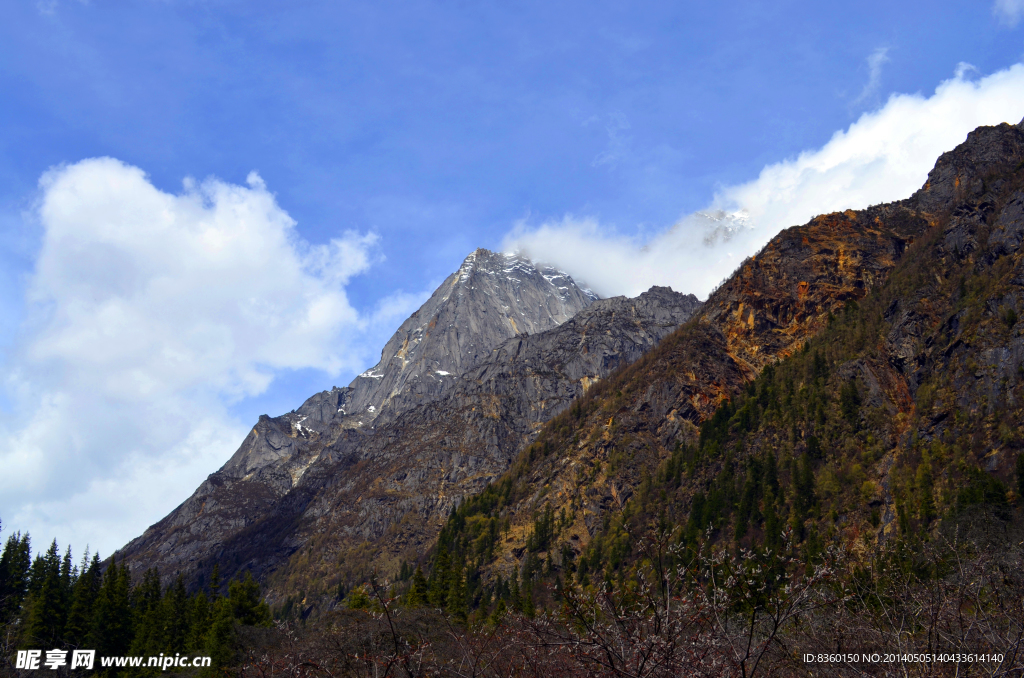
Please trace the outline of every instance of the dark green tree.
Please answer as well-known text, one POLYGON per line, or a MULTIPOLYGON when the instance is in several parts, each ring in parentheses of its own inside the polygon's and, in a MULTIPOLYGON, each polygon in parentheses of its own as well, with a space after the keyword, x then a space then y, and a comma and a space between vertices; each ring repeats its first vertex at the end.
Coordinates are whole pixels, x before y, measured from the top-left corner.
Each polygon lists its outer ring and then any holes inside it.
POLYGON ((205 647, 211 621, 211 613, 209 600, 204 592, 200 592, 191 599, 189 606, 189 627, 186 645, 189 652, 197 652, 205 647))
POLYGON ((29 576, 31 561, 30 535, 17 533, 8 537, 3 553, 0 557, 0 623, 7 623, 17 615, 28 592, 29 576))
POLYGON ((102 583, 101 567, 98 554, 94 555, 89 562, 87 553, 83 558, 79 575, 72 589, 72 593, 68 619, 65 629, 65 643, 71 647, 84 647, 93 624, 95 602, 102 583))
POLYGON ((190 621, 190 603, 183 576, 179 574, 174 583, 165 593, 163 600, 164 644, 164 652, 168 654, 187 651, 190 621))
POLYGON ((859 424, 859 416, 861 399, 855 378, 851 378, 846 384, 842 386, 840 393, 840 408, 844 418, 856 429, 859 424))
POLYGON ((221 578, 219 568, 219 563, 215 563, 210 578, 210 590, 211 602, 216 601, 220 594, 221 578))
POLYGON ((159 575, 154 567, 145 572, 141 583, 134 588, 131 595, 134 621, 133 626, 133 638, 130 648, 130 654, 156 656, 164 649, 164 622, 162 593, 159 575))
POLYGON ((422 607, 428 605, 428 600, 429 584, 420 567, 417 566, 412 576, 412 582, 409 590, 406 596, 405 603, 410 607, 422 607))
POLYGON ((89 640, 89 647, 96 650, 98 656, 127 655, 133 638, 132 622, 132 613, 130 601, 130 574, 126 565, 119 567, 112 558, 103 576, 103 581, 96 598, 94 609, 94 621, 89 640))
POLYGON ((228 666, 233 658, 234 624, 234 619, 231 612, 232 606, 230 601, 226 598, 218 598, 211 606, 211 620, 208 631, 205 637, 204 653, 211 658, 212 668, 216 669, 228 666))
POLYGON ((916 475, 916 482, 918 487, 920 502, 919 517, 926 526, 937 516, 933 492, 933 478, 930 464, 926 462, 922 462, 918 467, 916 475))
POLYGON ((61 560, 55 539, 45 555, 37 556, 32 568, 32 580, 29 585, 30 595, 27 604, 27 631, 25 641, 30 647, 58 647, 62 641, 66 614, 65 605, 66 597, 62 586, 61 569, 61 560))
POLYGON ((438 549, 429 581, 428 602, 434 608, 442 609, 446 607, 451 572, 451 559, 448 551, 442 543, 438 549))
POLYGON ((457 619, 463 621, 467 618, 468 608, 466 579, 463 572, 463 568, 457 567, 452 570, 449 580, 449 586, 446 598, 446 608, 449 613, 457 619))
POLYGON ((243 625, 250 626, 270 626, 271 618, 269 607, 260 599, 260 587, 252 577, 251 572, 247 571, 242 581, 232 581, 229 585, 229 591, 228 600, 230 604, 233 618, 243 625))

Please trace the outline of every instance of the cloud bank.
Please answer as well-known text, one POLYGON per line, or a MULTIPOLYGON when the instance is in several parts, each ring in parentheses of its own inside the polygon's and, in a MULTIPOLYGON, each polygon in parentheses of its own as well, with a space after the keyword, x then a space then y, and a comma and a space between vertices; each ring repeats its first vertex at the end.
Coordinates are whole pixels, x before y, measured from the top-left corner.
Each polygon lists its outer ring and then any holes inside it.
MULTIPOLYGON (((0 422, 0 514, 6 527, 29 529, 37 540, 53 538, 82 550, 87 538, 104 556, 172 509, 235 450, 251 422, 234 422, 225 410, 230 403, 262 392, 281 369, 316 368, 331 374, 362 369, 363 353, 352 351, 355 338, 374 318, 363 319, 350 304, 343 289, 351 277, 367 270, 375 258, 376 235, 349 232, 323 245, 310 245, 296 235, 295 224, 254 172, 243 187, 216 180, 187 181, 181 194, 170 194, 153 187, 142 170, 110 158, 99 158, 53 169, 42 178, 36 215, 43 239, 27 289, 28 318, 5 377, 15 414, 0 422)), ((376 314, 388 320, 418 301, 404 296, 389 301, 376 314)))
POLYGON ((938 155, 955 147, 977 126, 1019 122, 1024 115, 1024 65, 1018 64, 978 80, 967 79, 971 66, 961 63, 954 77, 941 83, 930 97, 917 94, 893 94, 880 109, 864 114, 846 130, 837 131, 823 147, 765 167, 754 181, 719 189, 708 208, 682 218, 670 228, 646 241, 605 228, 596 219, 571 217, 535 225, 519 222, 504 239, 503 248, 508 251, 518 250, 563 269, 604 296, 623 295, 634 296, 657 284, 704 297, 739 264, 785 227, 803 224, 818 214, 859 208, 908 197, 922 186, 938 155))

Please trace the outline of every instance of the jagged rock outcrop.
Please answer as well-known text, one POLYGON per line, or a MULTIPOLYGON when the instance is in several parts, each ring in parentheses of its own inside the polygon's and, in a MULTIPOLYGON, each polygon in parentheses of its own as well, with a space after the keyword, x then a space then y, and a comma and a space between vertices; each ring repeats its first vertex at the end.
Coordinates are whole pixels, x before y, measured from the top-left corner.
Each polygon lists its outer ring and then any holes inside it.
POLYGON ((563 274, 546 267, 536 267, 520 257, 477 250, 398 331, 383 351, 381 362, 345 388, 315 394, 295 411, 276 418, 262 416, 235 455, 179 508, 117 554, 134 568, 158 567, 166 577, 180 571, 196 583, 218 561, 225 576, 243 567, 265 576, 277 570, 308 580, 320 569, 307 562, 336 562, 340 554, 377 548, 378 554, 353 558, 352 567, 389 566, 430 543, 452 505, 503 471, 540 425, 613 370, 632 361, 689 318, 701 303, 694 297, 658 287, 633 300, 622 297, 598 301, 563 274), (319 556, 297 564, 290 558, 302 545, 319 556), (384 539, 398 527, 405 531, 403 539, 384 539))
POLYGON ((401 325, 385 346, 378 364, 356 377, 349 386, 315 394, 297 410, 273 421, 263 417, 220 473, 237 479, 253 474, 282 490, 292 487, 325 444, 329 444, 341 429, 372 427, 379 420, 393 418, 412 407, 433 400, 451 387, 464 370, 478 362, 503 341, 518 334, 539 332, 559 325, 596 300, 596 294, 577 286, 569 276, 548 266, 536 266, 524 257, 479 249, 468 256, 460 268, 442 283, 428 300, 401 325))

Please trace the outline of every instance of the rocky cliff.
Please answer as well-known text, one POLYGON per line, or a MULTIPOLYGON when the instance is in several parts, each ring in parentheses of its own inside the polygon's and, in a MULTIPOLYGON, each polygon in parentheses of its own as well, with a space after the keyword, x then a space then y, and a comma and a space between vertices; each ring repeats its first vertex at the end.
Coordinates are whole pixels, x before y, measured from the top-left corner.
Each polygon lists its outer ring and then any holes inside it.
POLYGON ((691 316, 699 301, 658 287, 636 299, 619 298, 597 301, 566 275, 515 256, 477 250, 388 341, 379 364, 356 378, 349 387, 318 393, 293 412, 274 418, 263 415, 233 457, 182 505, 117 554, 135 569, 157 566, 165 577, 183 572, 194 585, 218 562, 225 575, 246 567, 265 577, 279 571, 306 581, 326 565, 351 552, 351 569, 391 565, 399 558, 411 558, 432 541, 451 506, 501 472, 541 424, 614 369, 632 361, 691 316), (402 540, 380 539, 400 527, 405 535, 402 540))

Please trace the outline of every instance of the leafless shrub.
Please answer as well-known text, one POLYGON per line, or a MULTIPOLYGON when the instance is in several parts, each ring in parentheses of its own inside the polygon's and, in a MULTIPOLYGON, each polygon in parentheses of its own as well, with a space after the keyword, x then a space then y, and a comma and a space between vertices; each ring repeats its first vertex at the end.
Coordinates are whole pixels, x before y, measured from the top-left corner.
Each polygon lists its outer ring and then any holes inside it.
POLYGON ((733 555, 723 549, 692 555, 684 562, 684 551, 663 535, 646 540, 634 585, 586 591, 570 583, 561 588, 560 608, 533 618, 511 614, 495 626, 466 629, 439 611, 401 608, 386 595, 386 586, 371 582, 374 604, 370 611, 345 610, 306 628, 287 625, 264 631, 253 630, 243 641, 248 650, 238 674, 250 678, 390 677, 451 676, 462 678, 651 678, 686 676, 1006 676, 1024 676, 1024 564, 1021 547, 983 550, 955 539, 938 539, 924 551, 893 550, 858 560, 839 547, 829 550, 813 565, 798 560, 787 535, 778 553, 745 551, 733 555), (998 659, 958 663, 935 660, 935 655, 958 654, 1002 656, 998 659), (932 655, 931 661, 907 661, 903 655, 932 655), (829 658, 805 662, 804 656, 829 658))
POLYGON ((939 539, 917 553, 888 552, 852 567, 842 604, 835 605, 828 614, 810 615, 791 635, 791 644, 797 654, 860 657, 858 662, 832 661, 812 666, 815 676, 963 676, 1024 676, 1023 645, 1024 633, 1024 573, 1020 547, 978 550, 972 544, 955 539, 939 539), (956 661, 956 655, 973 657, 970 661, 956 661))

